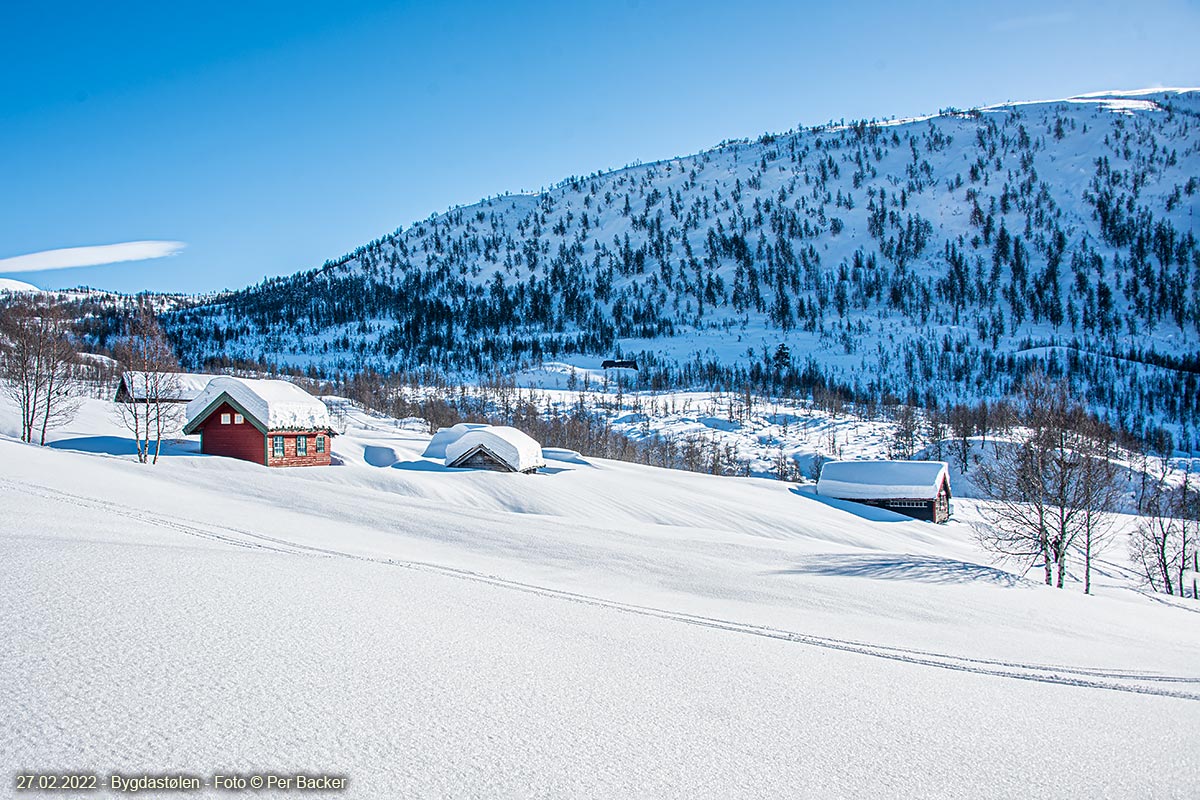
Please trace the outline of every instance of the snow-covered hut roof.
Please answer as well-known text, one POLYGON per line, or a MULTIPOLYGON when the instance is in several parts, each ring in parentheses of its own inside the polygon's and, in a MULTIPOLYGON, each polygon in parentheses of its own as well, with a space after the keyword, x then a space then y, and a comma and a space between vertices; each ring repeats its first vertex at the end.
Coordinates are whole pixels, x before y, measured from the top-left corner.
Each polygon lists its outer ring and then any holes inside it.
POLYGON ((440 428, 433 436, 423 454, 423 457, 441 459, 446 458, 446 450, 448 445, 457 440, 470 430, 489 427, 487 424, 475 423, 459 423, 451 427, 440 428))
POLYGON ((948 464, 940 461, 834 461, 823 465, 817 488, 818 494, 835 498, 852 500, 881 499, 935 499, 944 480, 948 483, 948 464))
POLYGON ((223 395, 265 431, 284 430, 325 430, 330 428, 330 417, 325 404, 296 385, 283 380, 218 377, 211 380, 202 393, 187 405, 188 422, 183 431, 190 434, 219 403, 223 395))
POLYGON ((445 460, 448 466, 453 466, 482 449, 515 472, 526 472, 545 466, 540 443, 520 430, 505 426, 487 426, 467 431, 446 446, 445 460))
POLYGON ((153 373, 141 371, 127 371, 122 374, 117 393, 117 401, 146 401, 148 387, 157 387, 164 395, 159 400, 178 402, 186 402, 197 398, 215 376, 207 374, 173 373, 153 373))

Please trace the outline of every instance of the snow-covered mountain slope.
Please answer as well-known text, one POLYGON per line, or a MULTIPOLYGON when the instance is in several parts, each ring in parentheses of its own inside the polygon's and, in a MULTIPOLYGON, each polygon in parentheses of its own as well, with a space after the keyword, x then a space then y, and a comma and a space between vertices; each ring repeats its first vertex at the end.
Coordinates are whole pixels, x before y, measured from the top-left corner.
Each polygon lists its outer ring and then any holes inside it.
POLYGON ((9 305, 26 302, 36 293, 36 302, 57 304, 74 321, 84 349, 111 347, 126 331, 129 321, 142 305, 147 305, 155 314, 165 314, 198 302, 211 301, 214 295, 201 296, 144 292, 132 295, 84 287, 42 290, 32 284, 0 278, 0 314, 9 305))
MULTIPOLYGON (((194 441, 173 445, 156 468, 137 465, 107 403, 87 400, 79 418, 45 450, 0 437, 0 627, 6 639, 0 651, 0 747, 15 764, 84 765, 102 770, 323 771, 350 776, 349 797, 411 796, 752 797, 793 795, 798 785, 824 797, 883 792, 908 796, 1186 797, 1200 770, 1198 757, 1177 735, 1200 724, 1199 635, 1187 605, 1137 592, 1116 551, 1104 562, 1096 597, 1046 588, 987 562, 964 523, 971 502, 957 501, 958 522, 938 527, 843 503, 827 503, 775 481, 712 477, 548 452, 549 469, 533 477, 447 469, 421 455, 430 438, 394 420, 350 414, 348 431, 333 442, 340 466, 282 471, 196 454, 194 441)), ((12 429, 10 408, 0 405, 0 433, 12 429)))
POLYGON ((538 195, 505 195, 444 213, 382 238, 318 270, 270 281, 173 316, 170 325, 192 364, 226 365, 242 361, 336 373, 371 368, 507 369, 520 362, 622 353, 638 357, 643 386, 689 386, 735 382, 783 385, 802 392, 831 384, 856 397, 956 400, 999 396, 1029 367, 1068 373, 1094 406, 1121 428, 1166 422, 1189 438, 1194 435, 1200 313, 1200 253, 1196 236, 1200 181, 1200 90, 1159 90, 1007 105, 904 121, 830 125, 722 145, 707 152, 568 180, 538 195), (779 343, 789 344, 791 360, 773 360, 779 343))

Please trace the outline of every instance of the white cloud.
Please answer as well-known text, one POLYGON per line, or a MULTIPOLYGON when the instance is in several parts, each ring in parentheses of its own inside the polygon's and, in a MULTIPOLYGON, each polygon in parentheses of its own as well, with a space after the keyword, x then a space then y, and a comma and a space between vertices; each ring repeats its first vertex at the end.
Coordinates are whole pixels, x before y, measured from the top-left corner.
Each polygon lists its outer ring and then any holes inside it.
POLYGON ((1006 33, 1062 26, 1073 21, 1075 15, 1070 12, 1060 11, 1021 17, 1003 19, 992 24, 991 28, 993 32, 1006 33))
POLYGON ((176 255, 186 247, 186 243, 175 241, 146 240, 112 244, 58 249, 37 252, 4 259, 0 259, 0 274, 62 269, 153 259, 176 255))

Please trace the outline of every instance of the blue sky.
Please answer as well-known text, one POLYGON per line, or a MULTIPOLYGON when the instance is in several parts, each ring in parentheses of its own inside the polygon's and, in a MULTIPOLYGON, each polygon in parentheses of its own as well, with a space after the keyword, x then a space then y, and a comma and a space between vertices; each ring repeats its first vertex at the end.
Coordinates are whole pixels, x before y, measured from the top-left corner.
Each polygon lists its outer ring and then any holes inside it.
POLYGON ((698 151, 722 140, 838 119, 902 116, 1011 100, 1052 98, 1102 89, 1200 85, 1200 3, 1177 1, 1004 4, 853 2, 613 2, 308 3, 43 3, 7 0, 0 19, 0 275, 50 287, 88 285, 118 290, 209 291, 306 269, 429 214, 505 191, 537 189, 567 176, 698 151), (30 263, 2 260, 42 251, 126 242, 141 260, 66 269, 41 270, 47 264, 72 263, 70 254, 30 263))

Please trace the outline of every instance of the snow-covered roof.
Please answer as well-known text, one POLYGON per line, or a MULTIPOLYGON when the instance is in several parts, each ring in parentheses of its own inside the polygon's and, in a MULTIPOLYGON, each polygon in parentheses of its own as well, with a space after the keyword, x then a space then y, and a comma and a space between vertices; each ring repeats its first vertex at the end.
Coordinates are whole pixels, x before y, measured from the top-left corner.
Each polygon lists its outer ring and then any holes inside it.
POLYGON ((213 404, 224 394, 234 401, 251 417, 267 430, 317 430, 330 428, 330 420, 327 408, 323 402, 292 383, 282 380, 218 377, 212 379, 200 395, 187 404, 188 421, 184 433, 190 433, 194 424, 200 421, 213 404))
POLYGON ((489 427, 487 424, 475 423, 459 423, 451 427, 440 428, 433 436, 422 456, 429 458, 445 459, 447 446, 460 438, 470 430, 489 427))
POLYGON ((140 371, 125 371, 121 377, 121 382, 130 399, 141 401, 146 399, 148 387, 156 385, 162 389, 162 400, 191 401, 200 395, 215 376, 210 374, 166 373, 159 374, 140 371), (156 378, 162 378, 161 382, 155 384, 156 378))
POLYGON ((948 480, 948 466, 946 462, 936 461, 835 461, 824 464, 817 486, 818 494, 841 499, 934 499, 943 480, 948 480))
POLYGON ((518 429, 505 426, 486 426, 467 431, 446 446, 445 464, 452 466, 461 459, 468 456, 480 447, 485 449, 516 472, 524 472, 545 466, 540 443, 518 429))

